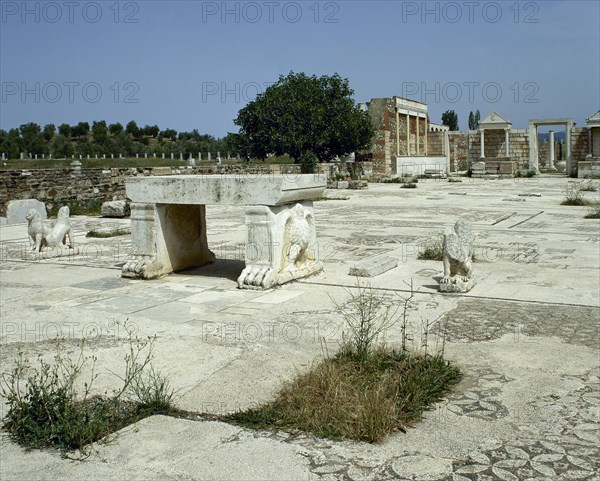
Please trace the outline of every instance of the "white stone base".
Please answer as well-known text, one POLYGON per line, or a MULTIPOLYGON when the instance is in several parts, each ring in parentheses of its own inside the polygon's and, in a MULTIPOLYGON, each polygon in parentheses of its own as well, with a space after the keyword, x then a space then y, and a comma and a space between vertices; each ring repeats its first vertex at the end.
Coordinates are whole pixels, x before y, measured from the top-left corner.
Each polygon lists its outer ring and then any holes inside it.
POLYGON ((188 267, 201 266, 215 261, 215 256, 207 247, 205 205, 146 204, 142 203, 131 203, 132 256, 125 264, 122 269, 122 276, 130 278, 150 279, 157 278, 188 267))
POLYGON ((249 206, 246 210, 247 239, 245 253, 246 266, 238 279, 238 287, 246 289, 265 289, 320 272, 323 268, 316 255, 316 234, 312 201, 304 201, 282 206, 249 206))
POLYGON ((440 292, 457 293, 465 293, 471 290, 476 284, 474 278, 471 278, 466 281, 460 276, 455 276, 446 283, 440 283, 440 292))

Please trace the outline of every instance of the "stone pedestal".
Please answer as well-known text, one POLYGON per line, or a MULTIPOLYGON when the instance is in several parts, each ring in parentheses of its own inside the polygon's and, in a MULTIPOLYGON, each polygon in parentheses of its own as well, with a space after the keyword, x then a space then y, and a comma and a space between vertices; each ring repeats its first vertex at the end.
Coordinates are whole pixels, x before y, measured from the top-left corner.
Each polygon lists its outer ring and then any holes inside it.
POLYGON ((246 222, 247 236, 245 252, 246 267, 238 278, 238 287, 264 289, 317 273, 322 270, 322 263, 318 261, 316 251, 316 234, 312 202, 305 201, 281 206, 251 206, 246 209, 246 222))
POLYGON ((188 267, 201 266, 214 261, 216 256, 208 249, 205 204, 246 205, 246 219, 247 239, 245 256, 246 266, 238 279, 238 287, 264 289, 319 272, 323 268, 316 255, 316 235, 312 200, 322 195, 326 185, 325 175, 305 175, 283 176, 247 175, 242 177, 231 175, 188 176, 184 175, 137 177, 126 179, 126 196, 131 199, 132 258, 123 266, 122 277, 149 279, 163 276, 188 267))
POLYGON ((453 293, 465 293, 471 290, 475 286, 475 282, 474 277, 466 280, 456 277, 450 280, 449 282, 440 284, 440 292, 453 293))
POLYGON ((122 277, 149 279, 160 277, 190 266, 200 266, 213 262, 216 258, 208 248, 206 233, 206 218, 204 205, 175 205, 131 203, 132 257, 122 268, 122 277))

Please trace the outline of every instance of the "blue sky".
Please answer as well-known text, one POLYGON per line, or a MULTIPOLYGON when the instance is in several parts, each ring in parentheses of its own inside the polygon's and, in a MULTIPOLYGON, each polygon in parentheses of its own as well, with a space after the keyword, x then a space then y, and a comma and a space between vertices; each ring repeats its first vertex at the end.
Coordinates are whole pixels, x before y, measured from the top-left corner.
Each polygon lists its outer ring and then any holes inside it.
POLYGON ((600 108, 600 1, 470 2, 354 1, 258 1, 254 2, 148 1, 56 1, 28 2, 0 0, 1 12, 0 35, 1 129, 9 129, 31 121, 41 124, 101 120, 125 123, 134 118, 139 125, 150 124, 219 136, 238 129, 232 121, 242 107, 269 84, 291 71, 320 75, 337 73, 348 78, 358 103, 377 97, 405 96, 428 103, 431 121, 438 122, 443 111, 451 108, 457 112, 461 128, 466 128, 469 111, 479 109, 483 117, 493 109, 511 120, 515 128, 525 128, 530 118, 571 117, 580 125, 600 108))

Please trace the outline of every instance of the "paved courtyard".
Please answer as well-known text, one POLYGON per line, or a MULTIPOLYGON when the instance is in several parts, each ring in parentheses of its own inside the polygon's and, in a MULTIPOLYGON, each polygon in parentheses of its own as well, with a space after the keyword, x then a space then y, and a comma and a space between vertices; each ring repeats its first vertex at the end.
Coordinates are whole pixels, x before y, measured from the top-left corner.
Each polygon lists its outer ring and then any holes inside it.
MULTIPOLYGON (((121 279, 121 267, 132 248, 128 235, 103 239, 84 238, 89 229, 127 227, 130 221, 87 217, 73 217, 79 256, 23 261, 20 253, 27 245, 25 224, 0 227, 1 372, 9 372, 18 353, 52 359, 54 337, 65 337, 64 351, 75 352, 81 336, 89 339, 88 352, 96 356, 99 375, 94 389, 99 393, 118 386, 118 379, 107 370, 119 372, 126 347, 125 321, 140 336, 157 335, 154 363, 178 390, 177 406, 186 410, 220 414, 253 406, 272 399, 284 382, 339 345, 344 327, 333 301, 342 301, 356 280, 347 274, 352 261, 384 254, 398 258, 398 267, 370 280, 372 286, 392 296, 408 297, 411 280, 416 294, 409 314, 416 345, 425 324, 431 324, 430 345, 441 344, 441 333, 445 333, 445 356, 460 367, 465 376, 448 399, 435 405, 415 427, 377 444, 326 441, 305 433, 259 432, 205 419, 191 420, 154 416, 121 430, 109 443, 97 443, 86 460, 69 460, 52 451, 24 451, 3 432, 0 436, 0 478, 4 479, 293 480, 560 480, 565 479, 600 480, 600 222, 582 218, 589 208, 561 206, 568 178, 544 175, 540 178, 503 180, 463 179, 463 183, 429 180, 419 182, 417 189, 400 189, 398 184, 371 184, 366 191, 327 191, 327 196, 349 198, 315 202, 319 257, 324 261, 324 273, 267 291, 238 290, 235 281, 244 266, 244 208, 207 206, 208 241, 218 260, 214 264, 151 281, 121 279), (419 249, 460 217, 471 220, 476 237, 475 288, 467 294, 442 294, 437 291, 443 263, 416 259, 419 249)), ((399 326, 386 333, 389 344, 399 341, 399 326)), ((586 192, 586 198, 598 200, 598 193, 586 192)))

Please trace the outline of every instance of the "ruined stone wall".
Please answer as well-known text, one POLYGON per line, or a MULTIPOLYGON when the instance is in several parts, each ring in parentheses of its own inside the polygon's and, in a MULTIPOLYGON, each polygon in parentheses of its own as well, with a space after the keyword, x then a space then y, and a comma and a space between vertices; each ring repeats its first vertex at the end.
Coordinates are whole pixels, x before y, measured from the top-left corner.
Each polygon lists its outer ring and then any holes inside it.
POLYGON ((372 123, 377 128, 371 149, 372 156, 373 168, 375 174, 384 175, 391 171, 391 155, 395 153, 395 143, 393 147, 394 151, 392 153, 391 134, 396 132, 395 106, 392 99, 372 99, 369 108, 369 113, 372 123))
POLYGON ((585 160, 587 153, 587 127, 581 128, 573 127, 571 130, 571 157, 575 163, 585 160))
POLYGON ((468 140, 469 133, 466 131, 448 131, 449 143, 450 171, 452 172, 461 171, 466 171, 468 168, 467 164, 468 160, 468 146, 469 138, 468 140))
POLYGON ((445 155, 445 148, 444 143, 445 132, 428 132, 427 145, 427 149, 428 155, 445 155))
MULTIPOLYGON (((544 168, 549 165, 550 151, 550 145, 549 141, 544 139, 545 140, 538 141, 538 164, 540 168, 544 168)), ((566 154, 566 145, 562 143, 562 148, 560 142, 554 141, 554 162, 565 160, 566 154)))
MULTIPOLYGON (((529 144, 528 129, 512 129, 509 133, 509 158, 516 163, 516 169, 524 175, 529 169, 529 144)), ((505 135, 504 130, 485 130, 485 157, 490 159, 499 158, 505 158, 505 135)), ((469 165, 480 160, 481 151, 480 134, 478 131, 469 131, 469 148, 468 159, 469 165)))
MULTIPOLYGON (((162 167, 146 168, 80 169, 82 170, 61 169, 13 170, 0 172, 0 216, 6 216, 6 204, 11 200, 35 198, 45 203, 49 209, 56 204, 74 202, 88 207, 96 203, 125 198, 125 179, 132 176, 145 175, 163 175, 186 174, 194 175, 223 174, 235 174, 239 175, 254 174, 281 174, 296 175, 300 173, 300 166, 292 164, 266 165, 232 165, 214 166, 208 165, 189 168, 162 167)), ((325 164, 321 168, 324 173, 329 173, 329 167, 325 164)))
MULTIPOLYGON (((509 147, 510 159, 516 163, 516 169, 523 174, 527 173, 529 170, 529 133, 528 129, 512 129, 509 134, 509 147)), ((504 154, 499 155, 503 156, 504 154)))
MULTIPOLYGON (((293 164, 283 164, 243 165, 202 165, 194 167, 176 167, 89 169, 74 170, 70 169, 43 169, 0 171, 0 216, 6 216, 6 206, 9 200, 28 199, 36 199, 46 203, 49 210, 55 205, 71 202, 88 207, 96 203, 113 200, 125 199, 125 181, 128 177, 137 176, 186 174, 193 175, 209 175, 213 174, 236 175, 258 174, 263 175, 289 175, 291 179, 300 174, 300 166, 293 164)), ((359 179, 371 180, 373 173, 373 162, 335 162, 335 163, 318 163, 317 172, 326 175, 328 179, 333 179, 337 173, 359 179)))
MULTIPOLYGON (((370 158, 373 162, 374 175, 382 178, 392 175, 396 175, 396 156, 415 156, 417 149, 417 117, 409 117, 410 127, 410 137, 407 143, 407 121, 406 116, 401 114, 397 118, 395 102, 393 98, 372 99, 369 105, 369 115, 373 124, 376 128, 376 134, 370 152, 370 158)), ((430 143, 425 134, 431 135, 428 131, 427 119, 421 118, 418 120, 419 138, 419 155, 426 156, 426 146, 430 143)), ((434 155, 430 151, 427 155, 434 155)))

